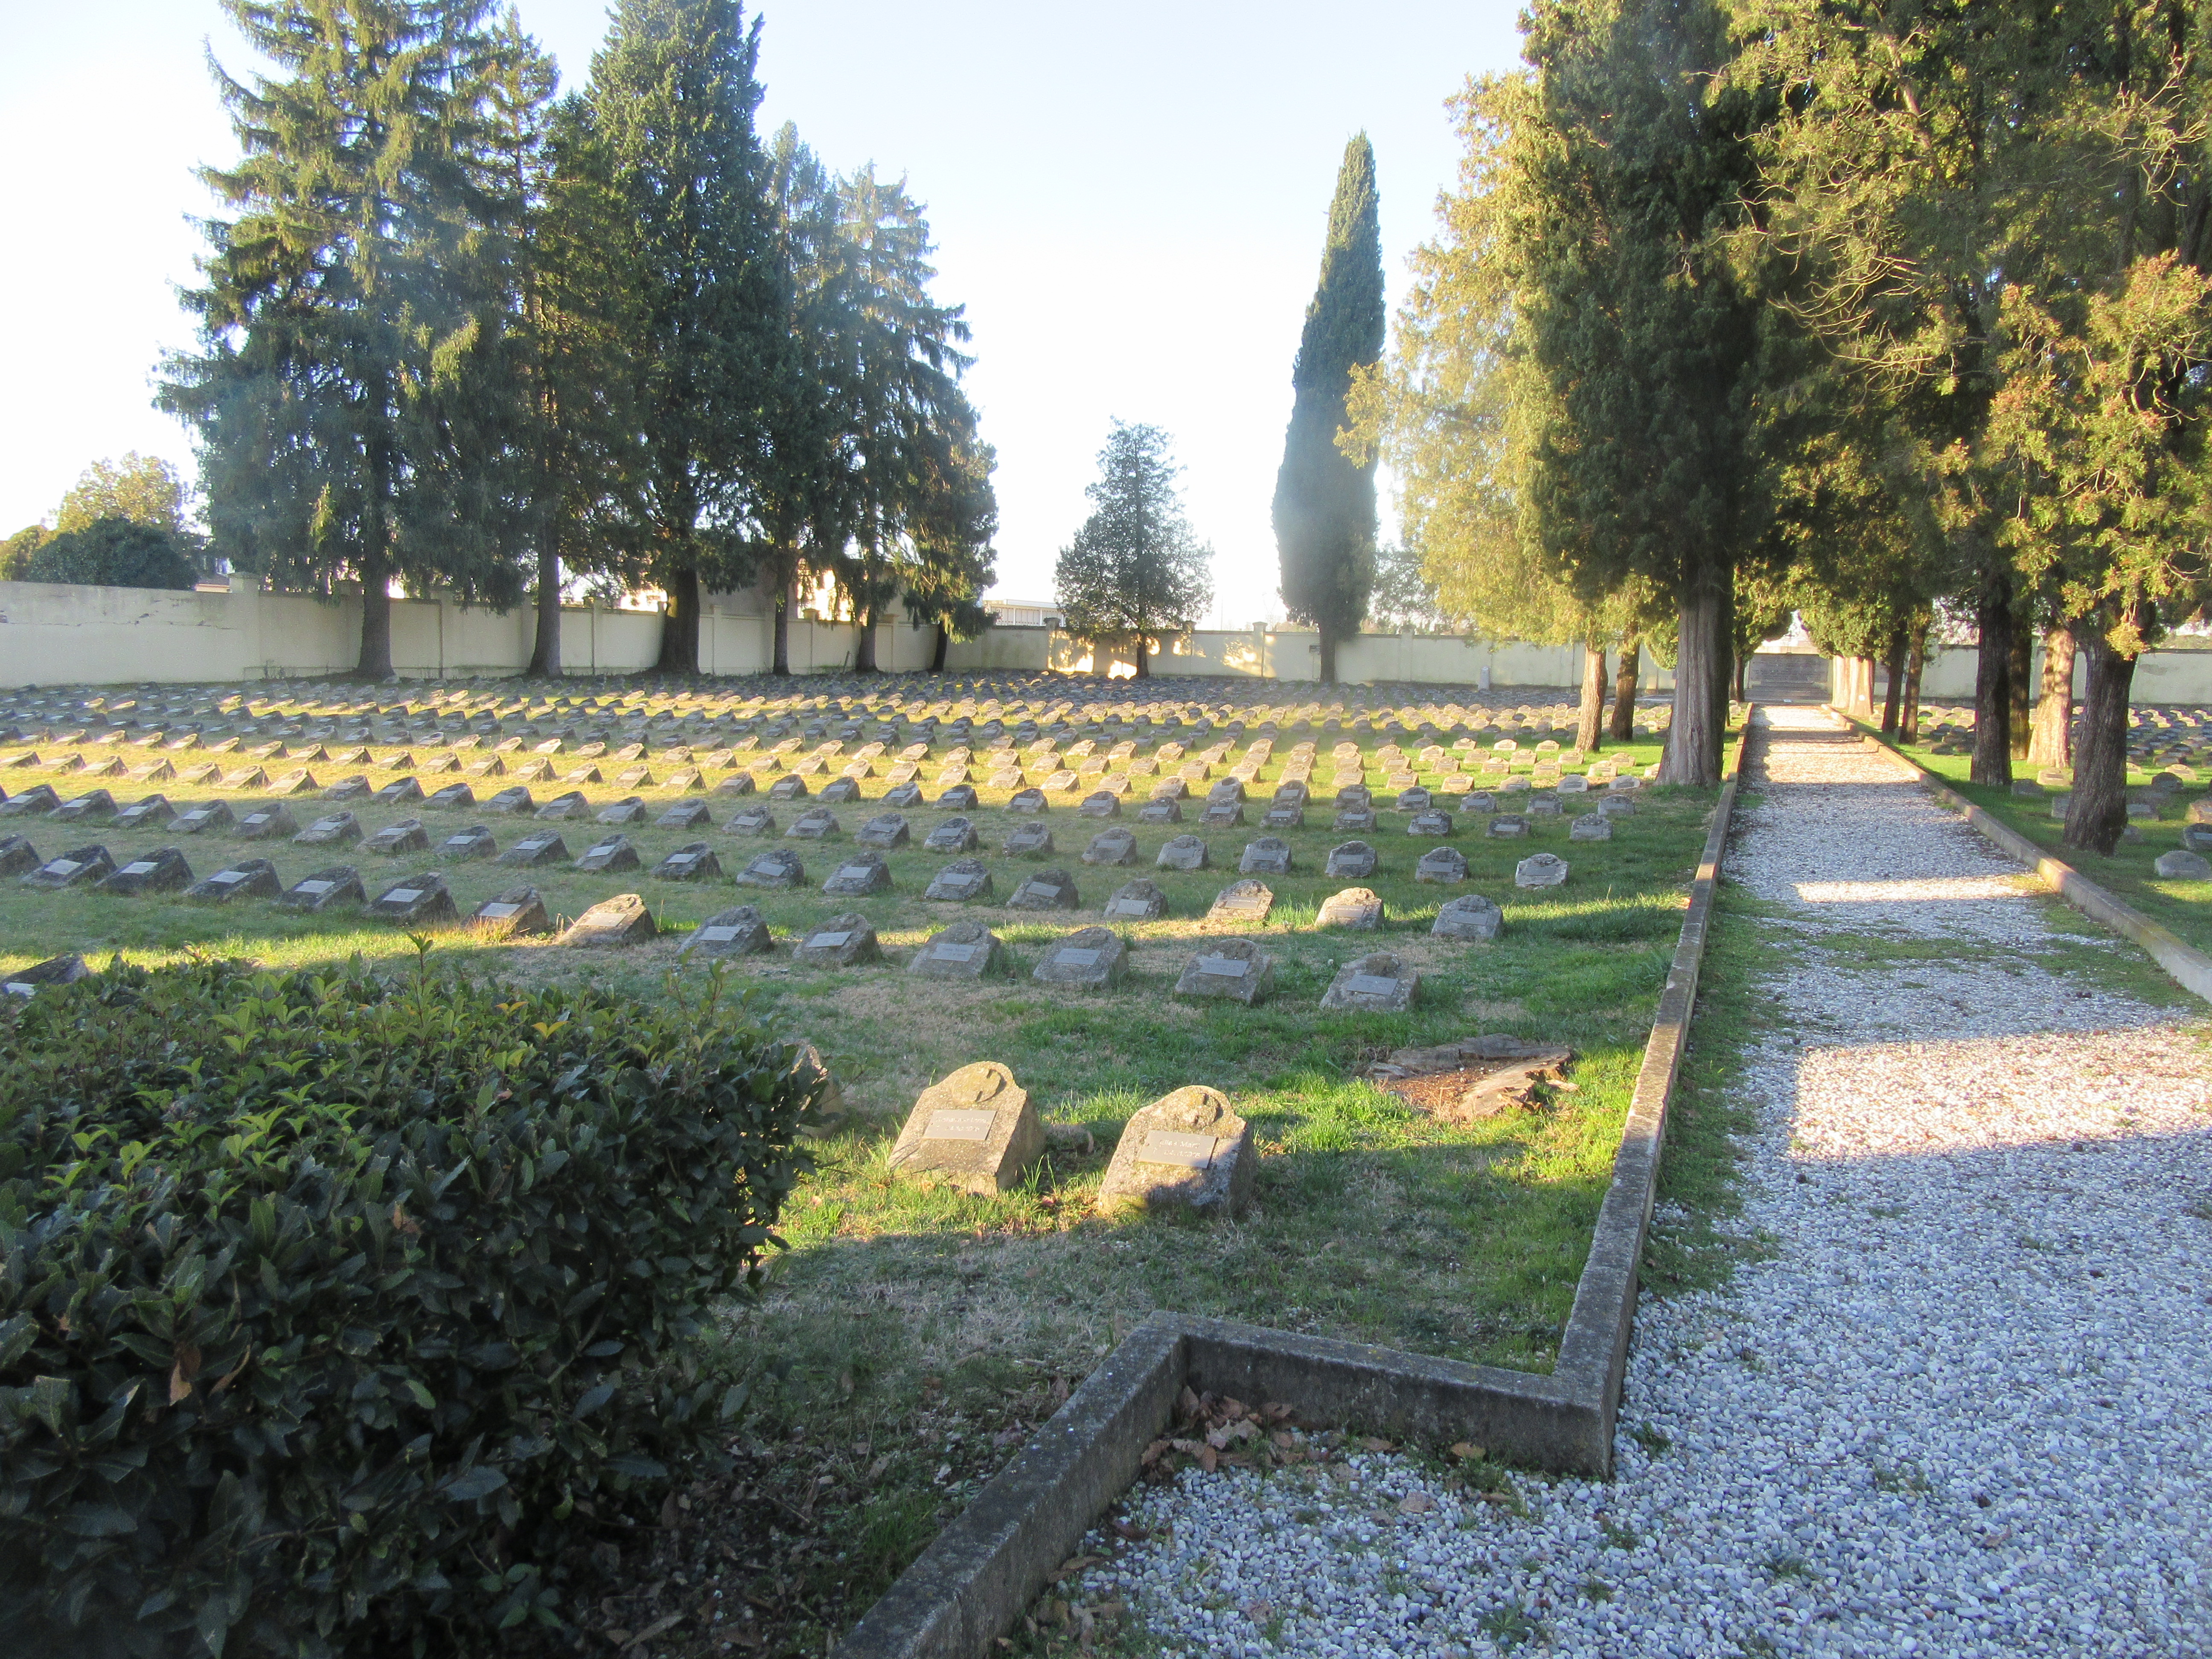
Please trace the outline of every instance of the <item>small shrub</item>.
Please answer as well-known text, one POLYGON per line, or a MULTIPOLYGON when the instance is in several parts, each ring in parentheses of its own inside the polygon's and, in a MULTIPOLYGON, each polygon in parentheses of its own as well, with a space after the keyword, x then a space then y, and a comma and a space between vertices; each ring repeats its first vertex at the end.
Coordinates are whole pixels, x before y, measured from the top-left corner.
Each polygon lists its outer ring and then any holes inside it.
POLYGON ((269 975, 208 963, 155 975, 120 968, 0 1012, 0 1600, 15 1612, 10 1635, 36 1652, 338 1654, 486 1650, 495 1630, 558 1621, 563 1575, 606 1525, 708 1444, 739 1397, 699 1374, 690 1340, 714 1302, 751 1282, 802 1162, 791 1141, 825 1078, 798 1047, 771 1039, 720 987, 645 1006, 591 992, 504 993, 419 969, 412 977, 269 975))

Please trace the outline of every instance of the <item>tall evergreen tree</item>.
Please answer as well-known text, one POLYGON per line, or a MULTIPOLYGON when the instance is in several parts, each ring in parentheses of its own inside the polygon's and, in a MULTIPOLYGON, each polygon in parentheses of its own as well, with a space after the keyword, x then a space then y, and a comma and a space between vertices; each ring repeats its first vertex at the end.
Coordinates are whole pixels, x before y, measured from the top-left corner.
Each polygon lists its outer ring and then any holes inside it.
POLYGON ((759 504, 755 489, 769 469, 772 402, 789 345, 785 282, 769 199, 768 160, 755 132, 760 23, 747 25, 738 0, 618 0, 607 42, 595 57, 579 141, 597 148, 613 212, 605 229, 620 305, 608 318, 629 384, 623 389, 635 438, 617 462, 616 538, 669 598, 659 666, 665 672, 696 672, 703 592, 737 586, 751 578, 759 504))
POLYGON ((505 441, 498 398, 486 395, 485 362, 501 332, 506 301, 506 227, 482 147, 486 88, 498 49, 483 26, 486 0, 223 0, 240 33, 279 72, 243 82, 216 70, 243 154, 234 168, 202 168, 201 176, 232 216, 209 221, 200 283, 184 296, 200 328, 199 350, 171 357, 159 401, 195 426, 216 550, 240 566, 328 593, 341 579, 359 583, 364 611, 357 673, 377 679, 391 673, 389 592, 393 580, 505 604, 517 591, 511 546, 473 497, 505 441))
POLYGON ((1058 559, 1054 587, 1069 635, 1092 645, 1125 640, 1133 644, 1137 677, 1149 677, 1149 652, 1155 639, 1188 632, 1211 601, 1211 549, 1197 541, 1184 516, 1168 434, 1158 427, 1116 422, 1099 459, 1100 477, 1085 490, 1095 508, 1058 559))
POLYGON ((1335 683, 1337 646, 1364 621, 1375 580, 1376 526, 1372 458, 1359 462, 1339 449, 1337 434, 1347 424, 1346 401, 1355 372, 1375 365, 1382 356, 1386 321, 1374 155, 1364 131, 1346 143, 1332 203, 1317 289, 1309 307, 1292 373, 1294 402, 1273 505, 1273 521, 1280 557, 1282 597, 1291 618, 1312 623, 1319 631, 1320 679, 1335 683))

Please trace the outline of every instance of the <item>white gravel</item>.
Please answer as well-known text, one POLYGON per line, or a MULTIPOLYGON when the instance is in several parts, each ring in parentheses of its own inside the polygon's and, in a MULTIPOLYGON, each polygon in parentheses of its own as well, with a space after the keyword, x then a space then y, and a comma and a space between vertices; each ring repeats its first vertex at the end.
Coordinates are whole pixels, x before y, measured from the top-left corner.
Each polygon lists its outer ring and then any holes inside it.
POLYGON ((1071 1582, 1079 1605, 1121 1599, 1169 1653, 1444 1656, 1515 1649, 1588 1655, 2212 1655, 2212 1092, 2191 1011, 2153 1008, 2100 986, 2112 975, 1985 844, 1815 712, 1778 710, 1729 873, 1777 909, 1763 921, 1784 1032, 1752 1050, 1749 1085, 1761 1118, 1748 1169, 1745 1225, 1774 1246, 1721 1292, 1642 1303, 1613 1483, 1520 1479, 1526 1512, 1475 1499, 1431 1462, 1358 1452, 1327 1468, 1197 1474, 1132 1494, 1130 1519, 1172 1532, 1071 1582), (1867 934, 1957 945, 1925 961, 1855 962, 1867 934))

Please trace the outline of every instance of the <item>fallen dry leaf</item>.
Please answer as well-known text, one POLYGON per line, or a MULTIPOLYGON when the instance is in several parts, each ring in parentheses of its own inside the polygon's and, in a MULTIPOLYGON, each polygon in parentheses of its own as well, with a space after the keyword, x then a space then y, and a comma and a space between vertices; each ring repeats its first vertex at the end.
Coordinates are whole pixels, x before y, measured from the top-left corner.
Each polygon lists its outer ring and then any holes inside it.
POLYGON ((1485 1449, 1479 1445, 1464 1441, 1453 1444, 1450 1449, 1451 1455, 1464 1461, 1480 1460, 1486 1455, 1485 1449))
POLYGON ((1410 1515, 1426 1513, 1435 1510, 1435 1501, 1426 1493, 1418 1492, 1408 1495, 1399 1502, 1397 1508, 1401 1514, 1410 1515))

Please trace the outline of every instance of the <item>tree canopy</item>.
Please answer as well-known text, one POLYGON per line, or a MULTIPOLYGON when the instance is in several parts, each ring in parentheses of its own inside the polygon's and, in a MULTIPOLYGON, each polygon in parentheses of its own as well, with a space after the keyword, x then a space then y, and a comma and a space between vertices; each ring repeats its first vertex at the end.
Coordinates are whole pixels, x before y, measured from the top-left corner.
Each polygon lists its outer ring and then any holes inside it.
POLYGON ((1168 434, 1157 426, 1116 422, 1098 459, 1100 477, 1085 490, 1094 509, 1057 560, 1056 590, 1069 635, 1089 644, 1127 641, 1133 650, 1138 677, 1149 675, 1149 653, 1156 640, 1188 632, 1212 600, 1211 548, 1198 542, 1184 515, 1168 434))

